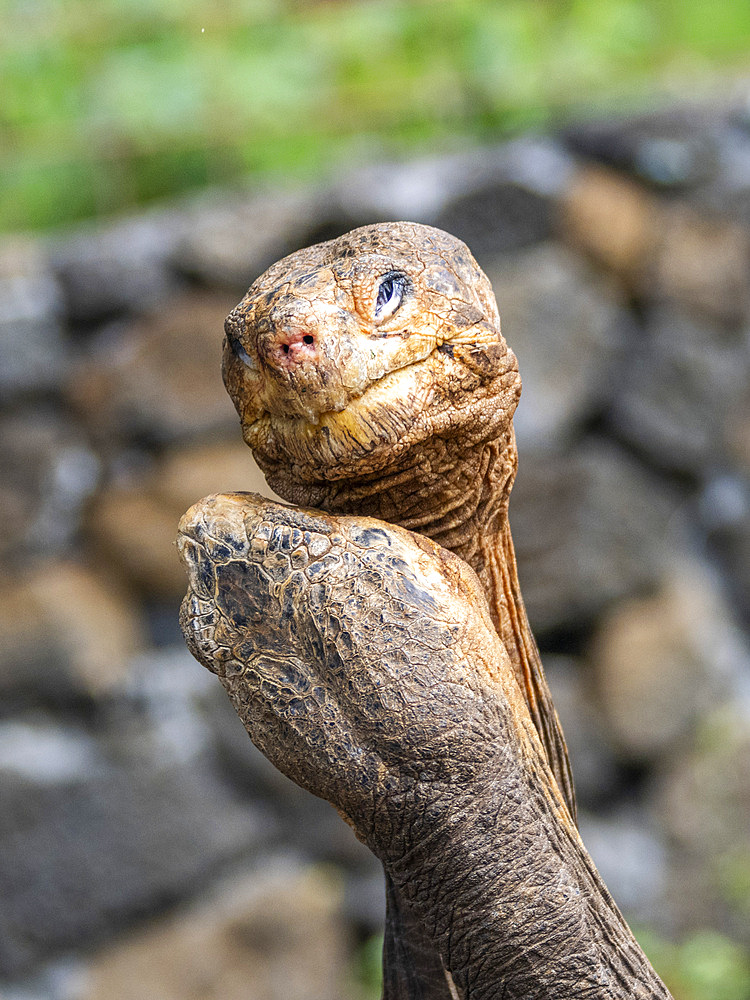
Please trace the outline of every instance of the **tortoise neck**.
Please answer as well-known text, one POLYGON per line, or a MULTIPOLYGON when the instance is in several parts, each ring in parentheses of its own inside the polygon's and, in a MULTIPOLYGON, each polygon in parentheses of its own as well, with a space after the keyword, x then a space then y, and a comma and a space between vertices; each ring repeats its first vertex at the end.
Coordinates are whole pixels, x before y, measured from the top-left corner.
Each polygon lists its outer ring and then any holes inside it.
MULTIPOLYGON (((455 992, 439 991, 434 996, 452 995, 463 1000, 569 1000, 586 997, 595 1000, 672 1000, 640 949, 587 854, 562 803, 534 738, 517 731, 497 735, 498 758, 489 764, 487 781, 458 787, 428 789, 428 801, 415 803, 412 838, 403 857, 384 858, 384 865, 410 916, 430 935, 455 992)), ((409 999, 426 994, 408 992, 409 999)))
POLYGON ((517 465, 517 455, 512 425, 501 436, 468 443, 463 437, 429 439, 410 449, 387 469, 366 475, 299 487, 293 500, 304 499, 330 512, 373 516, 427 536, 465 559, 482 577, 486 556, 482 543, 487 539, 497 539, 507 521, 508 501, 517 465))

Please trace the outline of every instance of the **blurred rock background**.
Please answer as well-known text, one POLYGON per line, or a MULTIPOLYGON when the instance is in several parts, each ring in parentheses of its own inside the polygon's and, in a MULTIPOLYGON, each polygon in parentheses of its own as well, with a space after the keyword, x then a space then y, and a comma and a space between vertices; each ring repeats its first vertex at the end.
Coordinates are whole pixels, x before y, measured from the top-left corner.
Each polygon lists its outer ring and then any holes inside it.
MULTIPOLYGON (((254 750, 217 682, 184 650, 176 620, 184 582, 173 542, 178 518, 192 501, 212 491, 265 488, 219 377, 223 318, 257 274, 285 252, 369 222, 402 217, 437 225, 465 239, 494 283, 506 336, 519 357, 525 389, 516 420, 521 466, 510 509, 523 590, 571 749, 586 842, 610 888, 678 1000, 750 999, 750 88, 716 68, 747 37, 720 11, 696 22, 689 3, 672 11, 707 44, 680 47, 681 72, 721 84, 690 103, 669 93, 674 66, 650 40, 647 6, 613 2, 596 7, 516 4, 513 22, 481 3, 421 4, 256 4, 251 13, 223 11, 223 36, 209 38, 209 51, 241 60, 237 42, 254 26, 264 44, 252 54, 255 76, 216 128, 235 132, 262 163, 204 145, 201 163, 225 163, 226 172, 185 173, 184 119, 203 102, 189 87, 182 104, 161 104, 156 78, 171 95, 220 71, 210 60, 190 74, 144 12, 124 8, 99 56, 103 90, 96 93, 92 51, 54 49, 57 7, 10 4, 6 14, 17 31, 4 82, 36 79, 36 90, 9 90, 0 126, 13 141, 0 158, 7 169, 0 260, 0 483, 5 529, 0 538, 0 994, 3 1000, 188 1000, 371 1000, 376 997, 383 900, 379 868, 332 810, 286 781, 254 750), (141 69, 154 146, 119 133, 120 155, 110 163, 91 139, 119 128, 115 66, 141 69), (630 79, 663 93, 648 109, 631 87, 628 110, 580 112, 590 80, 608 80, 636 52, 653 71, 630 79), (31 156, 55 131, 48 79, 51 51, 71 77, 61 92, 100 111, 42 161, 31 156), (335 132, 305 133, 298 117, 307 62, 315 56, 344 121, 335 132), (265 134, 263 78, 277 81, 288 66, 288 120, 265 134), (215 180, 234 183, 139 207, 130 203, 215 180), (331 76, 332 39, 351 58, 351 76, 331 76), (385 61, 390 68, 366 100, 356 86, 385 61), (405 110, 396 85, 404 65, 411 74, 405 110), (313 170, 321 148, 350 153, 313 170), (547 48, 524 42, 525 16, 547 48), (553 42, 581 39, 565 62, 553 42), (71 224, 99 207, 120 215, 71 224), (530 96, 521 86, 547 67, 530 96)), ((199 32, 203 10, 189 6, 160 24, 199 32)), ((83 7, 73 5, 66 40, 84 37, 83 7)), ((89 26, 102 32, 104 5, 89 26)))

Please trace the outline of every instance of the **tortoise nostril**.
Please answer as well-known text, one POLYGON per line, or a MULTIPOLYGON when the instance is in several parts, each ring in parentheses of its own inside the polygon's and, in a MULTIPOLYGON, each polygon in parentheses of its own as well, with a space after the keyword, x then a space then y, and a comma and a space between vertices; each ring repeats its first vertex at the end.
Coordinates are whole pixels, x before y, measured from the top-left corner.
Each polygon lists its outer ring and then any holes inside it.
POLYGON ((317 332, 310 332, 308 328, 290 325, 272 327, 266 335, 260 336, 257 342, 258 352, 263 361, 271 366, 282 365, 285 371, 291 370, 290 366, 314 362, 317 358, 319 343, 317 332))

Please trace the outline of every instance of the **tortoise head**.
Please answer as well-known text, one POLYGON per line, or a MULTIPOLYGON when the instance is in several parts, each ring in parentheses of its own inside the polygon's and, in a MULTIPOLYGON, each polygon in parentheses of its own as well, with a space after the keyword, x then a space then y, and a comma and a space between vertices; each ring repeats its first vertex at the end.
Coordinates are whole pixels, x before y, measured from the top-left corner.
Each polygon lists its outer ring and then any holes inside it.
POLYGON ((281 260, 259 277, 227 319, 223 366, 225 384, 239 414, 244 436, 275 490, 289 497, 291 484, 350 479, 379 472, 398 463, 408 451, 434 437, 464 437, 468 445, 509 427, 521 389, 516 360, 501 336, 498 309, 488 280, 463 242, 439 230, 410 223, 385 223, 360 228, 334 240, 304 249, 281 260))

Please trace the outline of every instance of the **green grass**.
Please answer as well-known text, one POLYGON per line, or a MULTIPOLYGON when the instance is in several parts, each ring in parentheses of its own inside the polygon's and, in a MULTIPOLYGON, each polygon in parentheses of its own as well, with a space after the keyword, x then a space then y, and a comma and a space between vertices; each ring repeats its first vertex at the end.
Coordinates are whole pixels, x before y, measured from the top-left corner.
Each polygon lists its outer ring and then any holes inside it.
POLYGON ((487 141, 512 131, 617 100, 639 100, 667 87, 689 96, 718 74, 744 72, 750 63, 750 5, 732 0, 565 0, 444 0, 438 3, 373 0, 361 2, 294 3, 277 0, 221 0, 210 4, 175 0, 0 0, 0 119, 0 228, 48 227, 85 216, 114 211, 191 188, 253 176, 307 178, 325 173, 343 161, 453 148, 470 138, 487 141))

